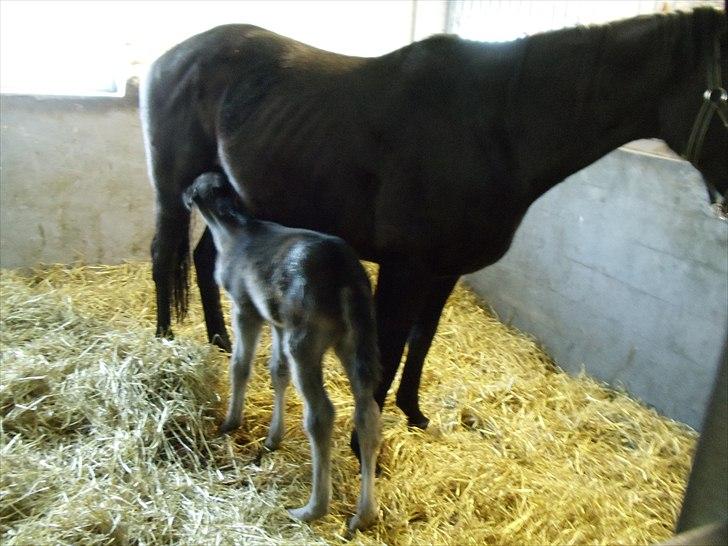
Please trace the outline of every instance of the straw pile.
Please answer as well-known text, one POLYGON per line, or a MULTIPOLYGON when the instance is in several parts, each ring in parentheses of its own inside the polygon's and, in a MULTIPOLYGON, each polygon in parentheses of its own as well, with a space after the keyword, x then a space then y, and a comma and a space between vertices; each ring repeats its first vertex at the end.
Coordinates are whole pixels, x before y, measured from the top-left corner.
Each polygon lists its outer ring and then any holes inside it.
MULTIPOLYGON (((270 342, 264 338, 249 391, 243 430, 231 438, 214 435, 227 399, 226 356, 207 345, 199 305, 184 325, 177 325, 175 342, 153 338, 153 293, 148 264, 127 264, 115 267, 53 267, 25 276, 6 271, 0 276, 2 295, 0 410, 1 421, 0 538, 3 544, 327 544, 343 542, 346 519, 353 511, 358 489, 357 465, 348 448, 352 399, 338 364, 329 356, 326 381, 337 411, 333 469, 334 496, 331 514, 309 525, 290 520, 283 507, 304 504, 310 491, 310 458, 297 395, 289 395, 287 433, 280 451, 257 458, 270 418, 272 394, 265 367, 270 342)), ((384 415, 384 440, 381 456, 382 474, 377 481, 381 520, 375 528, 352 539, 359 544, 649 544, 669 537, 678 510, 696 437, 692 431, 585 377, 572 378, 561 372, 531 340, 498 322, 460 285, 448 303, 423 376, 423 411, 433 420, 428 432, 407 431, 403 416, 390 405, 384 415)))

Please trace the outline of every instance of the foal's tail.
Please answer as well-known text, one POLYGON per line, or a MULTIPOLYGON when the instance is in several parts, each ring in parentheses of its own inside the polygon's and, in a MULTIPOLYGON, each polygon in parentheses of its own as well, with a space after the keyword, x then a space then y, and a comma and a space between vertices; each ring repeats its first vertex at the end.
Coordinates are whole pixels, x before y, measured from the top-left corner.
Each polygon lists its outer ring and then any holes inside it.
POLYGON ((353 354, 355 364, 354 369, 348 370, 352 384, 356 381, 359 387, 373 393, 378 386, 381 378, 381 365, 379 355, 376 324, 369 283, 362 270, 366 286, 359 284, 353 287, 348 287, 343 290, 343 312, 347 327, 347 335, 353 354))

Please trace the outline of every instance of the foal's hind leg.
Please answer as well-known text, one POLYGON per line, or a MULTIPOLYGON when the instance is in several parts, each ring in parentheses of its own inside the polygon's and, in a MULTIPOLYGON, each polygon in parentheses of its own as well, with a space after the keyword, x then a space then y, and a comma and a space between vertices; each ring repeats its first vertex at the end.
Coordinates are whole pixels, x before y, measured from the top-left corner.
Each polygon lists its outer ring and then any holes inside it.
POLYGON ((361 478, 361 488, 355 516, 349 522, 349 531, 366 529, 376 521, 378 514, 377 502, 375 495, 375 479, 377 458, 380 442, 380 410, 371 392, 365 393, 355 393, 355 404, 354 421, 360 445, 361 462, 360 466, 361 478))
POLYGON ((304 401, 304 426, 311 445, 312 463, 312 492, 308 502, 304 507, 288 510, 294 518, 307 521, 320 517, 327 513, 331 495, 330 460, 330 451, 331 437, 334 419, 334 408, 323 386, 322 359, 324 349, 321 343, 305 332, 299 331, 286 334, 284 345, 293 374, 294 383, 297 387, 304 401))
POLYGON ((227 332, 220 302, 220 290, 214 278, 215 259, 217 253, 210 229, 206 227, 203 234, 194 251, 193 257, 197 275, 197 284, 200 292, 207 332, 209 342, 228 352, 231 350, 231 343, 227 332))
POLYGON ((264 445, 268 450, 276 450, 280 444, 284 431, 285 395, 290 379, 290 374, 287 359, 283 349, 283 332, 278 328, 272 325, 271 329, 272 341, 272 354, 269 365, 271 380, 274 390, 274 404, 271 424, 264 445))
POLYGON ((379 449, 381 432, 380 411, 378 406, 373 397, 373 385, 368 385, 363 382, 360 370, 365 372, 364 377, 369 376, 368 370, 378 366, 378 362, 357 362, 355 348, 344 342, 337 349, 337 354, 347 372, 355 402, 354 421, 360 447, 360 457, 361 485, 356 514, 349 522, 349 531, 365 529, 373 524, 377 517, 378 512, 374 486, 376 469, 376 461, 379 449))
POLYGON ((262 324, 262 318, 251 304, 244 302, 236 302, 233 312, 233 324, 235 337, 233 351, 230 362, 230 374, 231 390, 229 404, 226 419, 220 427, 220 433, 226 433, 238 428, 241 422, 242 412, 244 404, 246 387, 251 373, 251 365, 262 324))

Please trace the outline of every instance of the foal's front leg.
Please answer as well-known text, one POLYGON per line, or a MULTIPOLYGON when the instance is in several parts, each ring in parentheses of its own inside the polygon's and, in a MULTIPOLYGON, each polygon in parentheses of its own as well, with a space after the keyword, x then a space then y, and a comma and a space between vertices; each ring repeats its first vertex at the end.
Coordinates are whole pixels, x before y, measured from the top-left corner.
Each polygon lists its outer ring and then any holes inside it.
POLYGON ((242 412, 244 404, 246 387, 251 373, 251 366, 263 320, 250 302, 234 302, 233 315, 234 345, 231 357, 229 371, 231 387, 230 397, 227 414, 224 422, 220 427, 220 433, 226 433, 238 428, 241 422, 242 412))

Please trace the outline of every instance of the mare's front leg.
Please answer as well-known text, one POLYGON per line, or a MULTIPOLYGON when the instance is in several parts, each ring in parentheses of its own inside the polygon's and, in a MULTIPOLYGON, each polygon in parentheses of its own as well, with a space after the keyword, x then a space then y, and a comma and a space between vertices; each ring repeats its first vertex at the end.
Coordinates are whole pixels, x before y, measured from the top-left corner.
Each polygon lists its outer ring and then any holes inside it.
POLYGON ((285 394, 290 380, 290 373, 287 359, 283 347, 283 334, 282 330, 274 326, 271 327, 272 345, 272 353, 269 365, 271 380, 274 390, 274 404, 270 428, 266 439, 264 445, 269 450, 274 450, 278 448, 284 433, 285 394))
POLYGON ((312 331, 288 331, 285 337, 284 346, 293 375, 294 382, 304 401, 304 426, 311 446, 312 464, 312 491, 308 503, 302 507, 288 510, 293 518, 307 521, 318 518, 327 513, 331 495, 330 455, 331 439, 334 420, 334 408, 323 385, 322 360, 325 347, 312 331))
MULTIPOLYGON (((378 342, 382 369, 381 381, 373 396, 381 410, 400 363, 406 341, 413 324, 423 304, 423 289, 429 284, 430 278, 426 273, 398 264, 382 264, 380 267, 375 296, 375 306, 378 342)), ((351 448, 361 461, 356 429, 352 435, 351 448)))
POLYGON ((206 326, 208 341, 227 352, 231 352, 231 343, 227 332, 220 302, 220 290, 214 278, 215 261, 217 253, 210 229, 206 227, 203 234, 194 251, 193 258, 197 274, 197 284, 200 292, 206 326))
POLYGON ((230 380, 231 386, 230 397, 227 414, 224 422, 220 427, 220 433, 226 433, 238 428, 241 422, 247 384, 251 374, 251 366, 263 320, 250 301, 243 301, 234 303, 233 314, 234 344, 230 362, 230 380))
POLYGON ((401 380, 396 397, 396 404, 407 416, 409 426, 424 429, 429 425, 429 419, 423 415, 419 407, 419 391, 422 371, 424 362, 437 329, 442 310, 458 279, 458 276, 434 278, 426 293, 425 300, 418 316, 409 334, 408 343, 408 351, 401 380))

